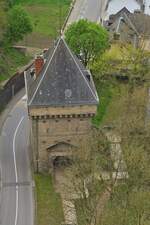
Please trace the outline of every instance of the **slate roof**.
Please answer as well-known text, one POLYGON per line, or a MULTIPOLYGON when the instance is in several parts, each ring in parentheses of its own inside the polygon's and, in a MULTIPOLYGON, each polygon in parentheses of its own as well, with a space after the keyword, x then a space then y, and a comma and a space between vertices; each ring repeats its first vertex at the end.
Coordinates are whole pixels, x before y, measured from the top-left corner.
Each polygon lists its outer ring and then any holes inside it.
POLYGON ((112 23, 114 23, 116 19, 117 19, 125 13, 128 15, 130 14, 130 11, 125 7, 124 7, 115 14, 110 15, 109 17, 109 21, 112 23))
POLYGON ((87 105, 91 105, 89 104, 97 105, 99 101, 97 94, 91 74, 87 71, 78 59, 70 50, 63 38, 60 38, 56 45, 53 49, 49 49, 46 55, 46 62, 40 74, 36 80, 33 79, 30 74, 30 71, 27 72, 26 76, 26 87, 28 99, 28 106, 56 106, 87 105), (89 82, 88 76, 90 76, 90 80, 89 82))
MULTIPOLYGON (((116 30, 117 26, 118 28, 118 23, 120 22, 120 18, 123 17, 126 22, 127 24, 128 22, 129 27, 135 31, 138 35, 150 36, 150 16, 145 14, 141 12, 137 13, 131 13, 124 7, 118 12, 114 15, 111 15, 108 22, 110 26, 110 30, 116 30)), ((107 25, 106 27, 108 28, 107 25)))

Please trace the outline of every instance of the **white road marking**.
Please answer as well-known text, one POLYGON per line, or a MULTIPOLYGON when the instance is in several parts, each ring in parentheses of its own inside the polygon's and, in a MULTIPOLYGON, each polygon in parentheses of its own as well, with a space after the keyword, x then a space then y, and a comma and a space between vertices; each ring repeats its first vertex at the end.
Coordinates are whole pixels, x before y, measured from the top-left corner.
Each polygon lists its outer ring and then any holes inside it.
MULTIPOLYGON (((17 134, 20 126, 24 119, 24 115, 19 122, 14 134, 13 141, 13 156, 14 160, 15 172, 15 179, 16 185, 18 182, 18 176, 17 167, 16 158, 16 154, 15 147, 17 134)), ((16 187, 16 206, 15 221, 15 225, 17 225, 18 217, 18 205, 19 195, 18 190, 18 186, 17 184, 16 187)))
POLYGON ((0 164, 0 191, 1 191, 3 186, 2 179, 2 166, 0 164))

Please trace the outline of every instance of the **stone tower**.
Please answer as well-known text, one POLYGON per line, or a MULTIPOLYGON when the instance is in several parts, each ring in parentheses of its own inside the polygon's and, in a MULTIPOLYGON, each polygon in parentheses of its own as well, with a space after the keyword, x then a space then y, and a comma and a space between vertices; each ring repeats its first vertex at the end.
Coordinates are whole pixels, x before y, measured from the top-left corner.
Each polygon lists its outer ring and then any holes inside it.
POLYGON ((27 96, 28 100, 28 111, 30 120, 31 130, 30 132, 31 146, 33 153, 33 162, 35 171, 45 171, 52 170, 56 161, 60 158, 65 158, 69 157, 79 148, 79 144, 90 131, 91 127, 91 118, 95 115, 97 107, 99 101, 92 77, 89 71, 88 72, 69 48, 63 38, 59 40, 53 49, 50 49, 43 55, 36 58, 34 66, 25 74, 27 96))

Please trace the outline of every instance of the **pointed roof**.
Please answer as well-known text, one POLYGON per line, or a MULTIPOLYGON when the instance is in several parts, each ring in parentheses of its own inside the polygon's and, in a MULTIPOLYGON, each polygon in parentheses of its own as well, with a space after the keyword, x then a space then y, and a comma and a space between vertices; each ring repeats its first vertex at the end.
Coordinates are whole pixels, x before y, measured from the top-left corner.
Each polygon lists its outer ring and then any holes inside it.
MULTIPOLYGON (((122 14, 120 14, 120 17, 116 17, 116 20, 114 20, 110 27, 112 31, 117 30, 118 26, 119 26, 120 29, 122 25, 121 20, 121 18, 123 18, 125 22, 128 26, 128 27, 134 31, 137 35, 138 36, 143 35, 141 36, 149 37, 150 35, 150 16, 139 12, 140 13, 133 13, 127 14, 126 12, 122 12, 122 14)), ((123 32, 125 32, 124 29, 123 32)))
POLYGON ((125 7, 123 7, 123 8, 119 10, 119 11, 114 14, 112 14, 109 16, 109 20, 112 22, 113 22, 118 18, 121 16, 122 16, 122 14, 126 13, 128 16, 130 13, 130 11, 125 7))
POLYGON ((48 54, 46 62, 40 74, 37 79, 31 82, 31 75, 27 72, 26 78, 26 82, 28 97, 28 106, 49 106, 82 105, 86 105, 90 104, 97 105, 99 100, 97 94, 92 78, 92 76, 89 81, 87 74, 91 76, 83 66, 76 56, 75 57, 67 45, 63 38, 60 39, 52 52, 48 50, 48 54))

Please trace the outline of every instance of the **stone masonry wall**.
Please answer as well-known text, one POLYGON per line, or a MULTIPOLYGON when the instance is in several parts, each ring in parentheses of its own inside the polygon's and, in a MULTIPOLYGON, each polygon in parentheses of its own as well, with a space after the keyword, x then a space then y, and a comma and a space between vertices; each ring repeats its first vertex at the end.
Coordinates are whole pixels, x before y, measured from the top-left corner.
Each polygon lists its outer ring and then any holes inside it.
POLYGON ((33 158, 35 171, 39 170, 40 171, 48 171, 52 165, 50 165, 51 161, 51 155, 54 159, 54 156, 63 156, 70 155, 70 151, 68 146, 74 146, 74 151, 76 151, 76 147, 79 147, 79 144, 90 131, 91 127, 91 116, 95 115, 96 110, 96 106, 85 106, 81 107, 70 107, 49 108, 45 109, 47 110, 41 109, 37 109, 33 108, 29 110, 30 118, 32 126, 31 132, 32 138, 33 158), (52 118, 52 115, 56 115, 60 114, 60 117, 66 113, 66 115, 70 114, 71 115, 65 118, 57 117, 52 118), (50 114, 51 117, 46 118, 40 117, 45 114, 46 115, 50 114), (63 147, 61 143, 66 143, 66 149, 63 147), (83 118, 84 113, 88 114, 83 118), (75 118, 70 116, 75 115, 75 118), (58 148, 55 147, 58 143, 58 148))

